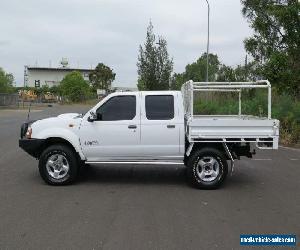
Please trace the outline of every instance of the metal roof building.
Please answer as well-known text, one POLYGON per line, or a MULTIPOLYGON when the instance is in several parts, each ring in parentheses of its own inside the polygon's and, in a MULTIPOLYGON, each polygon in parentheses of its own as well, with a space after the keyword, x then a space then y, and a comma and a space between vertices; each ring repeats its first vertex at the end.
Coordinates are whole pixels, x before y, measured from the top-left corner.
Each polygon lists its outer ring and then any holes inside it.
POLYGON ((73 71, 77 71, 81 73, 84 79, 88 81, 89 79, 89 73, 93 70, 91 69, 74 68, 62 67, 57 68, 47 67, 35 67, 25 66, 24 75, 24 87, 34 87, 38 88, 46 85, 50 87, 56 86, 59 85, 63 78, 69 73, 73 71))

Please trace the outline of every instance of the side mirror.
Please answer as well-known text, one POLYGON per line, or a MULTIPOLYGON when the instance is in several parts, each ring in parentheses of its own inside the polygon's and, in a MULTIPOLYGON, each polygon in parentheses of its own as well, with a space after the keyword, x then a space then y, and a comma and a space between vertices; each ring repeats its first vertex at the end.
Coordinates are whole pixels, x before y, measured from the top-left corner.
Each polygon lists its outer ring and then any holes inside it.
POLYGON ((90 112, 90 114, 87 120, 89 121, 87 122, 93 122, 97 120, 97 116, 94 112, 90 112))

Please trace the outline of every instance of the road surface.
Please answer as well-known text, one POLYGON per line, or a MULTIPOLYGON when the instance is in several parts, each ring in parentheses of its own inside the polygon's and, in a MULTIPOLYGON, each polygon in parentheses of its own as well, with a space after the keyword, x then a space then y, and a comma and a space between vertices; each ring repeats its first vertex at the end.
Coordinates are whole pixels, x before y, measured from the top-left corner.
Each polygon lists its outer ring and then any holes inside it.
MULTIPOLYGON (((244 158, 236 164, 235 172, 221 189, 213 191, 196 190, 186 184, 183 166, 127 166, 91 166, 84 171, 78 182, 74 185, 62 187, 47 186, 38 175, 37 161, 18 148, 18 140, 21 122, 25 120, 27 114, 23 111, 0 111, 0 249, 176 249, 248 249, 239 245, 239 234, 296 234, 299 242, 300 236, 300 150, 281 148, 277 151, 264 151, 257 154, 254 159, 244 158)), ((31 115, 33 119, 41 118, 65 112, 87 111, 89 107, 75 106, 66 106, 62 107, 46 107, 33 111, 31 115)))

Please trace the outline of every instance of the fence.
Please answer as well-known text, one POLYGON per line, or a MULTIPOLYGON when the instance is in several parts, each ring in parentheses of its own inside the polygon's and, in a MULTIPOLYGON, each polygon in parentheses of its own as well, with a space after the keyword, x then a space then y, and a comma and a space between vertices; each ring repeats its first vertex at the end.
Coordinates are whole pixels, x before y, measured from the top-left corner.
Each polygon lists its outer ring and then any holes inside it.
POLYGON ((0 107, 15 106, 15 107, 18 106, 19 97, 18 94, 12 94, 0 93, 0 107))

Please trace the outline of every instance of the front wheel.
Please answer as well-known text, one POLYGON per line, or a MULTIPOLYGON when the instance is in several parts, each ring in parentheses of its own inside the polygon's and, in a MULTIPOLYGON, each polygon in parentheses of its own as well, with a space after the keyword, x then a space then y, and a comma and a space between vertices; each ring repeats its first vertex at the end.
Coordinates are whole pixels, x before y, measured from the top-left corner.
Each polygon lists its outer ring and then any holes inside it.
POLYGON ((187 173, 188 181, 194 186, 200 189, 215 189, 219 187, 224 181, 227 175, 228 171, 228 167, 226 159, 223 153, 216 149, 212 148, 202 148, 204 149, 197 150, 191 155, 187 162, 187 173))
POLYGON ((41 176, 45 182, 51 185, 64 185, 72 183, 76 179, 78 172, 78 161, 75 152, 69 147, 65 145, 61 144, 55 144, 57 145, 52 145, 45 149, 40 158, 39 163, 39 171, 41 176))

